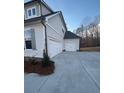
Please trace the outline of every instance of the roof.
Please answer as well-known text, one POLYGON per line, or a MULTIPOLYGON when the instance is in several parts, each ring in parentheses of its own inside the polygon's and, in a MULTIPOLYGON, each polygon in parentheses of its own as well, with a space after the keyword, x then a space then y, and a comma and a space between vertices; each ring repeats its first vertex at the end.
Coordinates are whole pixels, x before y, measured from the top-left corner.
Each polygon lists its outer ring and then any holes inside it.
POLYGON ((44 15, 41 16, 44 17, 50 16, 59 12, 54 12, 44 15))
POLYGON ((41 16, 39 17, 37 17, 29 19, 24 20, 24 23, 26 23, 38 21, 42 19, 41 16))
POLYGON ((29 19, 24 20, 24 23, 28 23, 38 21, 42 20, 41 21, 45 20, 46 17, 53 15, 57 13, 60 13, 60 16, 65 27, 65 28, 67 32, 66 22, 65 24, 64 18, 61 11, 58 11, 54 12, 44 15, 37 17, 29 19))
POLYGON ((67 28, 63 15, 61 11, 59 11, 62 19, 65 27, 66 29, 67 32, 67 28))
POLYGON ((65 34, 64 39, 79 39, 80 37, 70 31, 66 31, 65 34))
POLYGON ((24 5, 26 5, 31 4, 35 2, 39 2, 41 0, 31 0, 29 1, 24 3, 24 5))

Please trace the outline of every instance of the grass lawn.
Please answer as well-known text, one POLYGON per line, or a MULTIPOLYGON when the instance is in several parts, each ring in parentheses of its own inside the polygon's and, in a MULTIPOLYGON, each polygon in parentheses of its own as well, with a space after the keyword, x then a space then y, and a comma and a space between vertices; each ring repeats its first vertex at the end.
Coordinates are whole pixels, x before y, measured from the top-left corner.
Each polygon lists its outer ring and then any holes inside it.
POLYGON ((80 48, 80 51, 100 51, 100 47, 86 47, 84 48, 80 48))

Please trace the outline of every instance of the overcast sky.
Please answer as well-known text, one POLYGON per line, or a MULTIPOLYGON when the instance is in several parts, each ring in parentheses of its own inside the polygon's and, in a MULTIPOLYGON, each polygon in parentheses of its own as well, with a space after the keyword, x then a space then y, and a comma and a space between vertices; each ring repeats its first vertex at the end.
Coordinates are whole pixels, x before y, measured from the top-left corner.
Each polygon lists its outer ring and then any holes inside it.
MULTIPOLYGON (((63 13, 68 29, 72 31, 81 25, 81 23, 86 24, 90 22, 91 20, 92 22, 93 17, 99 15, 100 15, 100 0, 43 0, 55 11, 60 11, 60 9, 63 13)), ((29 0, 25 0, 25 2, 27 1, 31 1, 29 0)))

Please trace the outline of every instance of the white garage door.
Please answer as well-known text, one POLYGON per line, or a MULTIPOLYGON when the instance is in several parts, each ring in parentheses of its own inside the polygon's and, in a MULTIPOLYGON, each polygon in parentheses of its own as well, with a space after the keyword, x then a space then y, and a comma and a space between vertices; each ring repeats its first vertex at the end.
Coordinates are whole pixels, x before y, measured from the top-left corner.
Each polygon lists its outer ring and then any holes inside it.
POLYGON ((50 40, 49 39, 48 46, 48 53, 50 57, 52 57, 62 52, 63 48, 62 47, 62 43, 50 40))
POLYGON ((68 39, 66 40, 65 41, 65 50, 68 51, 75 51, 79 50, 79 39, 68 39))
POLYGON ((65 50, 68 51, 76 51, 76 47, 74 42, 68 42, 70 43, 66 43, 65 50))

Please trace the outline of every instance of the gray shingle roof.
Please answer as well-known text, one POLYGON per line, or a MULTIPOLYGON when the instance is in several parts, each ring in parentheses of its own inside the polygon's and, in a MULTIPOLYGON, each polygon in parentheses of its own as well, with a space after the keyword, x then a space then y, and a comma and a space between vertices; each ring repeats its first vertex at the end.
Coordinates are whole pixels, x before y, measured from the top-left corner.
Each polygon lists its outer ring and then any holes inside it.
POLYGON ((66 31, 65 34, 64 39, 76 39, 80 38, 80 37, 73 33, 69 31, 66 31))

